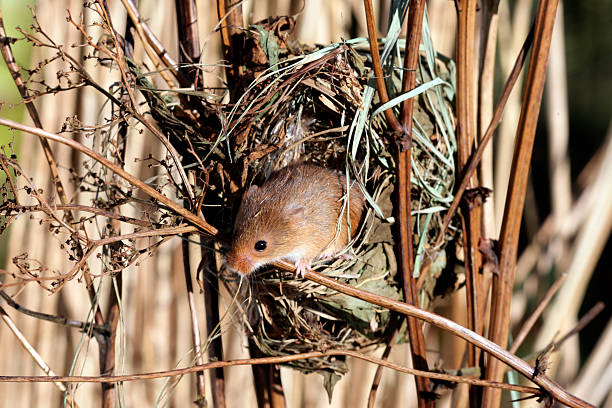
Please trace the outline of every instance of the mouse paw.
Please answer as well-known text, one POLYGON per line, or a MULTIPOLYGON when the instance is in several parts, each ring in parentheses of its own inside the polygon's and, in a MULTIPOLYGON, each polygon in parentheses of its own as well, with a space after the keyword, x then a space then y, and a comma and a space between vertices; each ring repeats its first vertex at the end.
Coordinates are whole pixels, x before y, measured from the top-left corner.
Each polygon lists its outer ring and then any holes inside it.
POLYGON ((296 271, 296 275, 298 278, 302 278, 305 276, 305 272, 307 271, 311 271, 310 262, 310 261, 304 259, 300 259, 295 263, 296 271))

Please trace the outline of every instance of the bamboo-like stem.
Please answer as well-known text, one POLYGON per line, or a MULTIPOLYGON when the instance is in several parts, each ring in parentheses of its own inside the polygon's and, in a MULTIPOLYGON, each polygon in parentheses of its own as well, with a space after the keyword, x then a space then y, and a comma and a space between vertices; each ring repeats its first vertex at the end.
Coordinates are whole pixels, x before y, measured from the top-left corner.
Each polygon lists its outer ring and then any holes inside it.
MULTIPOLYGON (((378 48, 377 32, 375 24, 375 19, 371 0, 364 0, 364 5, 366 17, 368 36, 370 47, 370 51, 372 59, 372 66, 379 96, 381 104, 388 102, 389 98, 381 65, 380 54, 378 48)), ((403 133, 403 130, 391 107, 383 112, 387 121, 387 122, 395 132, 399 134, 403 133)))
MULTIPOLYGON (((203 364, 200 334, 192 280, 191 269, 189 243, 189 235, 184 235, 181 242, 184 276, 191 323, 194 360, 198 366, 203 364)), ((206 396, 204 371, 196 372, 196 389, 197 391, 196 406, 206 407, 206 396)))
POLYGON ((533 41, 534 26, 532 25, 531 29, 518 55, 511 73, 507 80, 497 105, 492 119, 476 151, 472 156, 463 173, 462 178, 453 200, 446 214, 442 223, 441 230, 442 231, 437 240, 436 245, 441 243, 443 236, 456 212, 464 192, 468 186, 471 175, 475 172, 487 145, 493 137, 495 131, 501 120, 503 112, 511 92, 517 81, 524 63, 533 41))
MULTIPOLYGON (((197 6, 195 0, 177 0, 175 1, 178 24, 179 62, 181 64, 198 64, 201 56, 198 32, 197 6)), ((194 89, 198 89, 197 83, 201 84, 200 71, 197 67, 192 66, 188 67, 180 66, 179 70, 189 83, 194 85, 194 89)))
MULTIPOLYGON (((489 338, 497 344, 507 345, 510 320, 510 311, 520 229, 531 156, 545 79, 548 57, 558 0, 540 0, 535 24, 534 47, 530 60, 522 106, 521 115, 518 126, 513 162, 500 237, 499 273, 493 277, 493 288, 491 306, 491 317, 489 338)), ((483 395, 483 407, 499 407, 501 394, 498 390, 485 389, 483 395)), ((503 366, 496 360, 490 359, 487 366, 486 379, 498 379, 503 377, 503 366)))
POLYGON ((240 66, 240 53, 242 49, 241 45, 237 42, 237 38, 240 34, 242 28, 243 22, 242 0, 216 0, 218 17, 220 22, 220 28, 222 51, 225 60, 229 62, 226 68, 226 81, 230 84, 234 84, 237 78, 241 75, 240 66))
POLYGON ((549 343, 560 330, 565 330, 572 320, 576 318, 584 297, 593 272, 612 230, 612 179, 610 175, 612 171, 612 122, 610 122, 606 137, 605 146, 602 150, 598 167, 594 172, 594 179, 589 186, 591 198, 586 197, 586 206, 581 204, 582 196, 574 209, 582 208, 580 212, 588 214, 580 223, 580 227, 571 249, 567 252, 573 254, 571 260, 564 269, 568 274, 567 281, 553 301, 541 328, 535 341, 536 347, 540 348, 549 343))
MULTIPOLYGON (((493 118, 494 102, 494 86, 497 38, 499 17, 498 12, 499 0, 486 0, 481 2, 481 9, 482 15, 480 35, 480 54, 481 61, 478 94, 478 145, 483 144, 486 131, 493 118)), ((493 144, 486 144, 479 167, 480 186, 490 189, 491 194, 484 202, 481 209, 482 215, 482 236, 486 239, 493 239, 497 237, 495 226, 495 194, 493 170, 493 144)), ((487 318, 488 303, 492 276, 488 272, 479 276, 479 285, 478 296, 475 300, 476 322, 476 330, 479 334, 484 335, 484 323, 487 318)), ((472 395, 471 403, 474 408, 479 402, 478 391, 470 390, 472 395)), ((476 361, 480 361, 476 352, 476 361)))
MULTIPOLYGON (((494 173, 494 179, 495 193, 493 197, 495 209, 495 233, 498 238, 501 226, 511 164, 516 129, 520 113, 520 108, 525 75, 523 71, 517 81, 519 85, 516 90, 510 96, 505 110, 504 119, 500 124, 496 133, 494 173)), ((498 50, 498 59, 500 71, 504 77, 508 77, 512 67, 513 59, 515 50, 519 49, 520 45, 533 23, 537 4, 537 0, 516 0, 512 2, 504 0, 499 9, 498 32, 500 48, 498 50)))
MULTIPOLYGON (((402 104, 402 120, 400 124, 391 107, 384 112, 387 122, 396 133, 396 143, 398 148, 397 169, 397 191, 398 201, 397 205, 399 237, 398 256, 403 279, 404 296, 409 303, 416 304, 416 291, 413 276, 412 236, 410 218, 410 167, 411 135, 413 100, 411 99, 402 104)), ((416 70, 418 62, 420 37, 425 4, 424 0, 411 3, 407 33, 408 48, 404 61, 405 72, 402 83, 402 92, 406 92, 414 87, 416 83, 416 70)), ((373 70, 381 103, 385 103, 389 100, 381 64, 380 55, 378 50, 377 33, 371 0, 364 0, 364 4, 373 70)), ((407 319, 413 363, 417 368, 427 369, 427 362, 423 334, 419 323, 411 319, 407 319)), ((433 401, 427 401, 426 394, 429 390, 429 382, 425 379, 416 378, 416 384, 419 395, 418 402, 420 407, 432 406, 433 401)))
MULTIPOLYGON (((462 0, 458 4, 457 65, 457 122, 458 166, 460 174, 464 174, 464 169, 473 150, 476 126, 475 127, 474 96, 474 72, 477 68, 474 51, 476 14, 476 0, 462 0)), ((474 205, 463 214, 462 228, 464 237, 464 253, 466 280, 467 321, 469 329, 482 334, 482 327, 481 314, 478 307, 481 303, 481 281, 479 272, 481 265, 480 253, 478 249, 481 232, 481 212, 479 206, 474 205)), ((468 366, 475 366, 479 360, 479 350, 472 346, 468 346, 468 366)), ((468 186, 473 187, 478 185, 477 178, 473 174, 468 180, 468 186)))
MULTIPOLYGON (((494 87, 496 52, 498 24, 498 12, 499 0, 487 0, 482 2, 482 19, 480 39, 480 52, 481 64, 479 81, 478 120, 478 139, 480 144, 493 115, 494 103, 494 87)), ((493 147, 489 144, 484 152, 479 168, 480 182, 481 186, 491 189, 494 195, 493 182, 493 147)), ((496 237, 495 226, 494 200, 491 195, 483 205, 482 233, 485 238, 492 238, 496 237)), ((481 297, 481 304, 476 306, 483 311, 486 300, 486 295, 481 297)))
MULTIPOLYGON (((545 90, 548 149, 549 162, 550 196, 552 209, 551 214, 555 230, 569 216, 572 209, 573 199, 570 166, 570 159, 568 150, 569 138, 569 115, 566 64, 565 60, 566 54, 564 43, 565 39, 563 9, 562 0, 557 10, 557 18, 551 42, 550 59, 547 82, 545 90)), ((561 258, 561 254, 566 254, 570 243, 564 236, 554 236, 548 246, 546 257, 552 261, 561 258)))
POLYGON ((162 44, 151 30, 148 25, 141 16, 136 6, 132 0, 121 0, 122 3, 134 25, 143 45, 145 51, 153 63, 156 69, 171 89, 177 86, 172 78, 168 73, 169 70, 180 83, 187 83, 177 68, 177 64, 167 52, 162 44))
POLYGON ((590 395, 593 390, 593 385, 602 378, 607 366, 612 363, 612 320, 609 320, 605 328, 602 332, 595 346, 590 353, 586 362, 582 368, 579 375, 575 378, 574 382, 569 388, 578 395, 590 395))
MULTIPOLYGON (((215 336, 215 330, 218 328, 220 320, 219 315, 219 283, 216 275, 207 270, 206 264, 210 254, 209 250, 203 245, 201 247, 201 268, 199 272, 203 282, 204 300, 205 306, 207 334, 209 343, 208 348, 209 361, 223 361, 223 351, 222 336, 215 336)), ((225 397, 225 379, 222 367, 210 371, 210 379, 214 408, 225 408, 226 404, 225 397)))
MULTIPOLYGON (((396 134, 397 154, 397 194, 398 198, 397 209, 399 223, 398 227, 400 239, 398 248, 399 264, 402 271, 404 297, 407 303, 417 305, 417 294, 414 276, 413 245, 411 217, 411 158, 412 130, 414 99, 410 98, 402 103, 400 120, 403 133, 396 134)), ((425 0, 413 0, 410 5, 406 35, 407 46, 404 57, 404 73, 402 83, 402 94, 416 87, 416 71, 418 67, 420 45, 425 4, 425 0)), ((412 361, 415 368, 423 370, 428 370, 427 358, 423 332, 421 323, 417 319, 408 318, 407 323, 409 332, 412 361)), ((421 377, 415 377, 418 396, 418 406, 424 408, 433 408, 434 400, 429 398, 430 384, 427 378, 421 377)))

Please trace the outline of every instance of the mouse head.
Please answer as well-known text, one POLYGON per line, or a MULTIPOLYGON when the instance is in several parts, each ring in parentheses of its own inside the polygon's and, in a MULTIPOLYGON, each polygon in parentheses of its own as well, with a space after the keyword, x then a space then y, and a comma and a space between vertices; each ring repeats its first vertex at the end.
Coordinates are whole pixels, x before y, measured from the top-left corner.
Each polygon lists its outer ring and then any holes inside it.
POLYGON ((250 274, 260 267, 281 259, 291 258, 293 250, 296 246, 296 241, 300 239, 299 229, 304 223, 304 209, 300 207, 293 207, 277 200, 268 192, 253 185, 243 196, 240 208, 235 221, 231 248, 227 254, 227 264, 230 269, 243 275, 250 274))

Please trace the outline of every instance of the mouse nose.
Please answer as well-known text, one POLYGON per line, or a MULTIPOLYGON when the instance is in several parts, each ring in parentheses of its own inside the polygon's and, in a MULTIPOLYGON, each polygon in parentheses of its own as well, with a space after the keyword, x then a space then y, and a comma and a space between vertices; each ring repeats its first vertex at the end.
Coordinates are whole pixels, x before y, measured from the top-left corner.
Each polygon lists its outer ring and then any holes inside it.
POLYGON ((240 274, 245 275, 249 274, 254 268, 255 264, 250 257, 241 256, 237 256, 231 252, 227 257, 227 264, 231 270, 240 274))

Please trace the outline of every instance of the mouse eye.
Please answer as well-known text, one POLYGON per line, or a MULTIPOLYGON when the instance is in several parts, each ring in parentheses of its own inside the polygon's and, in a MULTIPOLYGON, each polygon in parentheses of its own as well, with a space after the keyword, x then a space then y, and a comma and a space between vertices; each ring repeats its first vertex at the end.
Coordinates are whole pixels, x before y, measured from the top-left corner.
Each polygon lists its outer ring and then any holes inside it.
POLYGON ((254 247, 256 251, 261 252, 265 250, 267 246, 267 242, 262 240, 256 242, 254 247))

